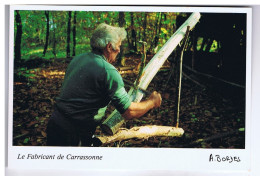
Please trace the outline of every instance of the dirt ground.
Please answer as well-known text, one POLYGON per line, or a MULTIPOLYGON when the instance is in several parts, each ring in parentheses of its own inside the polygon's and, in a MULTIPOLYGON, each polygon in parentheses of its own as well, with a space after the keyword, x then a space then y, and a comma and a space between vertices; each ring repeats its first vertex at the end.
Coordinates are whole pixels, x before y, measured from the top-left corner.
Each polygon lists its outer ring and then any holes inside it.
MULTIPOLYGON (((151 147, 156 148, 160 147, 177 148, 245 148, 245 107, 244 98, 239 101, 233 97, 228 96, 207 86, 203 88, 188 79, 184 77, 182 81, 180 116, 180 120, 179 127, 184 129, 185 132, 183 136, 178 138, 174 137, 153 137, 146 139, 133 139, 107 144, 106 147, 151 147)), ((46 143, 46 127, 52 112, 55 99, 59 92, 68 62, 59 60, 42 65, 37 68, 20 70, 16 72, 14 76, 13 101, 13 145, 18 146, 44 146, 46 143)), ((160 70, 148 87, 148 91, 156 90, 161 93, 163 99, 162 106, 158 109, 149 111, 142 117, 138 119, 126 121, 122 127, 128 129, 136 126, 151 125, 155 125, 174 126, 174 121, 176 101, 175 100, 177 94, 175 82, 173 76, 166 86, 166 83, 170 72, 169 63, 165 63, 165 69, 160 70)), ((136 75, 132 70, 122 73, 122 77, 127 80, 134 82, 136 75)), ((140 61, 140 57, 132 57, 126 60, 126 65, 135 67, 140 61)), ((97 135, 104 135, 99 127, 95 130, 97 135)), ((110 105, 106 114, 109 115, 114 108, 110 105)))

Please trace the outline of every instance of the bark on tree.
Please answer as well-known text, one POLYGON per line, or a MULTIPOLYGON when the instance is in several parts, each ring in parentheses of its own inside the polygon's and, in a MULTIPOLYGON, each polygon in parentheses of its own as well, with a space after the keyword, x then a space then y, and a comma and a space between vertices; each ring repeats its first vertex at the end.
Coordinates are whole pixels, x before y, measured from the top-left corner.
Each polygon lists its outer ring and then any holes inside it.
MULTIPOLYGON (((124 49, 122 44, 120 47, 120 52, 117 59, 117 64, 121 66, 125 66, 125 58, 123 57, 124 55, 124 49)), ((119 24, 119 27, 124 27, 125 23, 125 16, 124 12, 119 12, 119 16, 118 20, 119 24)))
POLYGON ((130 12, 131 18, 131 34, 132 38, 131 43, 131 48, 136 52, 137 52, 136 39, 136 31, 134 29, 134 16, 133 12, 130 12))
POLYGON ((52 18, 53 28, 53 40, 52 38, 53 42, 53 47, 52 52, 55 58, 56 58, 56 28, 54 24, 55 24, 54 17, 52 18))
POLYGON ((46 37, 44 49, 43 53, 44 57, 47 51, 49 40, 49 11, 45 11, 46 21, 46 37))
POLYGON ((133 48, 132 47, 130 39, 131 41, 130 37, 131 39, 130 34, 129 30, 130 32, 129 28, 126 29, 127 35, 127 40, 129 49, 133 48))
POLYGON ((210 52, 211 47, 213 43, 213 39, 211 37, 208 41, 205 51, 206 52, 208 52, 206 53, 210 52))
POLYGON ((124 12, 119 12, 119 22, 118 20, 119 24, 119 27, 123 27, 125 24, 125 16, 124 12))
POLYGON ((16 20, 16 24, 17 30, 15 40, 15 61, 18 62, 21 60, 21 47, 22 31, 22 26, 21 17, 19 12, 17 9, 15 18, 16 20))
POLYGON ((77 21, 76 20, 77 16, 77 12, 75 10, 74 14, 73 23, 73 52, 72 56, 75 56, 76 54, 76 25, 77 21))
POLYGON ((202 52, 206 44, 206 38, 203 38, 203 42, 202 43, 199 51, 201 51, 202 52))
POLYGON ((68 18, 67 33, 67 42, 66 55, 68 59, 70 56, 70 40, 71 26, 71 11, 69 11, 68 14, 68 18))
POLYGON ((155 31, 152 44, 150 46, 149 50, 151 53, 152 49, 156 48, 156 47, 158 44, 159 40, 159 36, 161 32, 162 18, 163 13, 160 12, 157 17, 157 20, 155 24, 155 31))
POLYGON ((163 14, 161 11, 160 16, 160 18, 157 30, 156 35, 157 39, 154 44, 155 47, 158 45, 159 39, 160 36, 162 23, 163 14))
POLYGON ((182 128, 177 128, 169 126, 157 126, 153 125, 155 126, 146 126, 134 127, 130 129, 120 129, 117 133, 112 136, 102 136, 97 138, 104 144, 113 143, 111 142, 121 141, 133 138, 143 139, 147 139, 150 137, 180 137, 183 135, 184 131, 182 128))
POLYGON ((144 17, 143 30, 143 41, 146 41, 146 35, 147 21, 147 13, 146 11, 144 15, 146 15, 144 17))

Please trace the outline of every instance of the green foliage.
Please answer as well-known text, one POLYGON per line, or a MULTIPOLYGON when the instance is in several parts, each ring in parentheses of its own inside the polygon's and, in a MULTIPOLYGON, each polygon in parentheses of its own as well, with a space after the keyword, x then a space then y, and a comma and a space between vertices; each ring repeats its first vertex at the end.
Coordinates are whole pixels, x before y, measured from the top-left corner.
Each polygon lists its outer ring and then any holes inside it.
POLYGON ((218 42, 215 40, 214 39, 210 49, 210 52, 216 52, 218 49, 218 42))
MULTIPOLYGON (((22 10, 20 12, 22 23, 22 33, 21 56, 23 60, 42 58, 46 59, 57 58, 66 58, 66 47, 67 31, 68 15, 67 11, 49 11, 50 17, 49 26, 50 26, 48 47, 46 55, 43 58, 44 45, 46 41, 46 20, 45 12, 40 10, 22 10)), ((159 12, 136 12, 132 13, 128 12, 124 12, 124 19, 125 23, 123 27, 127 30, 127 38, 125 42, 125 48, 124 52, 127 53, 136 52, 134 48, 131 45, 131 41, 136 41, 137 52, 140 53, 142 46, 139 41, 147 41, 147 51, 154 53, 160 49, 167 41, 176 30, 176 20, 177 16, 187 17, 187 13, 159 12), (158 43, 154 43, 156 36, 159 38, 158 43), (135 39, 132 35, 132 31, 135 31, 135 39)), ((119 26, 119 12, 86 11, 77 11, 76 24, 73 23, 74 12, 72 12, 71 26, 76 28, 76 45, 75 49, 77 55, 91 50, 89 43, 91 35, 98 24, 105 23, 116 26, 119 26)), ((211 45, 208 52, 217 52, 221 46, 219 42, 213 39, 212 43, 207 43, 204 38, 200 37, 197 40, 197 50, 205 51, 207 45, 211 45)), ((71 52, 73 48, 72 42, 70 46, 71 52)), ((16 25, 14 25, 15 28, 14 35, 16 35, 16 25)), ((72 31, 69 37, 73 38, 72 31)))
POLYGON ((196 116, 193 112, 190 112, 190 116, 193 118, 197 117, 196 116))
POLYGON ((201 37, 199 37, 197 41, 197 44, 196 49, 199 50, 201 49, 202 41, 203 43, 203 38, 201 37))
POLYGON ((240 132, 244 132, 245 130, 245 128, 240 128, 239 130, 240 132))
POLYGON ((190 117, 190 119, 192 123, 194 123, 198 121, 199 121, 197 117, 196 119, 196 115, 192 112, 190 112, 191 119, 190 117))
POLYGON ((191 122, 194 123, 198 121, 198 119, 196 118, 191 118, 191 122))
POLYGON ((30 139, 29 138, 25 138, 23 142, 25 144, 27 144, 28 143, 30 139))
MULTIPOLYGON (((50 18, 49 23, 50 28, 49 31, 49 39, 48 48, 45 56, 43 56, 44 45, 46 41, 46 20, 45 12, 40 10, 24 10, 20 11, 22 22, 22 35, 21 56, 23 60, 42 58, 46 59, 57 58, 66 58, 66 47, 67 31, 68 15, 67 11, 49 11, 50 18)), ((128 36, 127 36, 125 53, 129 53, 133 48, 130 47, 128 41, 135 40, 137 47, 137 51, 140 52, 141 48, 140 40, 148 42, 147 48, 151 48, 153 52, 153 48, 157 46, 152 46, 156 35, 159 37, 157 48, 160 49, 168 39, 176 30, 174 26, 176 22, 176 18, 179 13, 165 12, 134 12, 132 18, 130 12, 124 12, 125 23, 124 27, 127 31, 128 36), (132 29, 136 34, 136 38, 133 38, 131 34, 132 29), (148 23, 144 26, 145 19, 148 23), (130 22, 133 18, 133 23, 130 22)), ((77 11, 76 22, 76 55, 89 51, 90 51, 89 41, 93 31, 99 23, 105 23, 116 26, 119 26, 119 12, 82 11, 77 11)), ((74 26, 73 19, 74 12, 72 12, 71 25, 74 26)), ((72 51, 73 43, 70 46, 72 51)), ((14 33, 16 34, 16 24, 14 33)), ((73 38, 72 32, 70 35, 73 38)))
POLYGON ((201 146, 202 148, 206 148, 207 147, 207 143, 205 142, 201 142, 201 146))
POLYGON ((27 70, 26 68, 22 67, 17 74, 19 75, 17 76, 21 76, 21 75, 29 79, 30 78, 32 78, 36 76, 34 73, 31 73, 31 70, 27 70))

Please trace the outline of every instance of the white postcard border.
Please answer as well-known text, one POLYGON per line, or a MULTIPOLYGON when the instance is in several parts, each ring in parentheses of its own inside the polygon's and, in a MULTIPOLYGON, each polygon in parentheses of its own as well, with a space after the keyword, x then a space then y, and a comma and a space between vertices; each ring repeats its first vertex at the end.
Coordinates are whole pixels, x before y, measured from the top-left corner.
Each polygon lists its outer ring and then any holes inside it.
POLYGON ((9 82, 8 137, 8 167, 10 170, 29 169, 46 169, 55 170, 64 169, 93 170, 151 170, 157 171, 161 170, 196 172, 202 171, 209 172, 221 171, 233 174, 238 172, 242 174, 249 172, 251 166, 250 163, 250 138, 251 134, 250 130, 251 122, 251 50, 252 12, 250 8, 246 8, 194 7, 143 7, 137 6, 136 7, 124 6, 50 6, 39 5, 31 6, 27 5, 17 6, 10 6, 9 55, 9 82), (13 56, 14 26, 11 24, 14 24, 14 10, 67 10, 110 11, 116 11, 120 10, 129 11, 151 11, 192 12, 225 13, 247 13, 247 84, 246 91, 247 95, 246 100, 246 149, 164 149, 130 148, 82 148, 68 147, 64 148, 58 147, 30 147, 12 146, 12 139, 13 123, 12 116, 13 112, 12 108, 13 92, 13 56), (103 156, 102 161, 82 161, 65 159, 63 160, 23 160, 18 157, 24 155, 27 157, 29 154, 48 155, 62 155, 66 158, 69 155, 80 155, 103 156), (239 156, 242 162, 225 163, 209 162, 210 154, 224 156, 239 156))

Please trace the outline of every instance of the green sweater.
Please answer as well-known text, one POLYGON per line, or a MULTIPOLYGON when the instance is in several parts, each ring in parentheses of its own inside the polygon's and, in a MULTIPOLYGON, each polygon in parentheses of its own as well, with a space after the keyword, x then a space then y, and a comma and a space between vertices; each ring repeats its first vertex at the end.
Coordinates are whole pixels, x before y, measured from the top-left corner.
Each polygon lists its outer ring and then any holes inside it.
POLYGON ((110 101, 121 114, 125 112, 131 104, 131 100, 124 87, 124 84, 121 76, 114 66, 107 62, 104 56, 99 55, 92 53, 86 53, 75 57, 68 66, 63 83, 60 94, 57 98, 57 107, 66 117, 79 120, 92 120, 94 119, 97 123, 101 120, 105 113, 106 107, 110 101))

